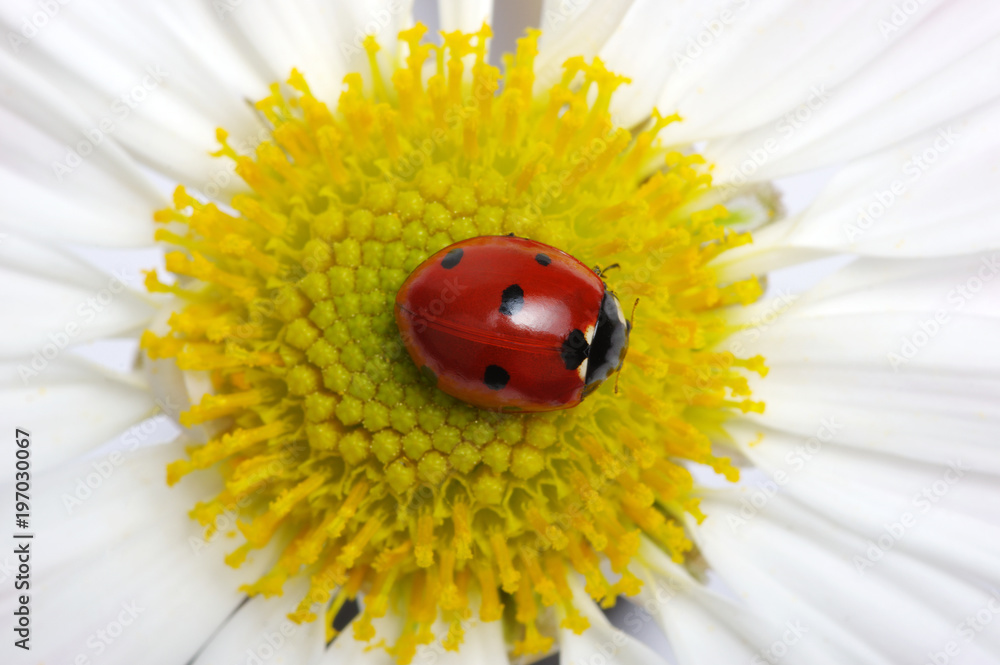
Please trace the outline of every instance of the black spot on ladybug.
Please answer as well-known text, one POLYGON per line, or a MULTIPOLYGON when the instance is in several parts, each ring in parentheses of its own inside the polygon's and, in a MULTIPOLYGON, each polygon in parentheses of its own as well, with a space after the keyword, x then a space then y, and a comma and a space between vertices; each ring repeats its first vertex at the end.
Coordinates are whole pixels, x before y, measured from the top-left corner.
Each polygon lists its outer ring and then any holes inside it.
POLYGON ((551 258, 547 255, 543 253, 539 253, 535 255, 535 259, 540 265, 544 266, 548 266, 551 262, 551 258))
POLYGON ((509 373, 501 367, 496 365, 491 365, 486 368, 484 376, 484 383, 492 390, 501 390, 506 386, 510 379, 509 373))
POLYGON ((421 367, 420 372, 424 378, 429 383, 433 386, 437 386, 437 376, 431 368, 425 365, 421 367))
POLYGON ((563 342, 561 352, 561 356, 565 364, 566 369, 571 370, 576 370, 589 355, 590 351, 590 345, 588 344, 584 335, 579 329, 574 329, 563 342))
POLYGON ((503 290, 499 311, 506 316, 512 316, 519 312, 523 307, 524 303, 524 293, 519 285, 514 284, 503 290))
POLYGON ((451 269, 458 265, 463 257, 464 251, 462 248, 456 248, 449 251, 441 262, 442 267, 446 269, 451 269))

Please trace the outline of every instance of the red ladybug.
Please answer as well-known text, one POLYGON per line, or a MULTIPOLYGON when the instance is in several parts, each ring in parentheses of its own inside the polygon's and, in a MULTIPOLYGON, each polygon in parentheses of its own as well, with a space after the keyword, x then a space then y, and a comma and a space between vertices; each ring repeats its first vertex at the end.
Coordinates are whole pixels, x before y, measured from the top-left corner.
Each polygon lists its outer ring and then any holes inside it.
POLYGON ((439 251, 416 268, 400 288, 396 297, 395 317, 407 350, 420 371, 442 391, 479 407, 512 411, 546 411, 573 407, 622 366, 632 324, 626 320, 618 298, 606 286, 599 275, 569 254, 539 242, 511 236, 482 236, 456 243, 439 251))

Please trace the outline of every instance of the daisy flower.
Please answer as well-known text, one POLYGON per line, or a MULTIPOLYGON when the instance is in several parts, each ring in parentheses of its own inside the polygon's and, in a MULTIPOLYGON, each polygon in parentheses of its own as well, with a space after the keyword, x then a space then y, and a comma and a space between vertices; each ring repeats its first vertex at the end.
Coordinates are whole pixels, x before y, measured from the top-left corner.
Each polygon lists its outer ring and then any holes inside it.
MULTIPOLYGON (((1000 7, 980 1, 722 2, 552 0, 501 58, 493 41, 510 7, 442 0, 428 30, 406 0, 343 2, 18 0, 0 9, 7 37, 0 64, 4 436, 15 439, 1 467, 12 554, 2 561, 5 663, 531 663, 556 654, 561 663, 984 663, 1000 661, 1000 531, 997 514, 999 310, 1000 7), (395 294, 411 270, 457 240, 508 234, 539 240, 595 266, 624 302, 640 302, 618 387, 602 386, 571 410, 529 414, 478 409, 442 393, 407 353, 393 317, 395 294), (95 344, 127 363, 95 362, 95 344)), ((441 311, 466 287, 443 286, 441 311)))

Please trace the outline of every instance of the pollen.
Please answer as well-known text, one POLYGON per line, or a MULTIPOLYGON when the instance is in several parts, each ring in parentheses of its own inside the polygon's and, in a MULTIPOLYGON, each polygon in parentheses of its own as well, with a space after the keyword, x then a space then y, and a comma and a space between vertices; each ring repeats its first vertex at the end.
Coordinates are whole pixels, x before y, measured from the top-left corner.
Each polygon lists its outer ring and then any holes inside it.
POLYGON ((165 263, 173 278, 147 277, 148 290, 172 294, 178 302, 165 333, 145 332, 141 346, 151 359, 170 358, 183 371, 208 373, 213 389, 180 417, 185 426, 210 423, 215 436, 167 467, 167 483, 209 468, 222 475, 223 491, 190 512, 210 532, 218 514, 234 510, 240 517, 228 563, 236 567, 255 550, 274 548, 277 563, 243 590, 250 594, 279 595, 290 577, 305 576, 311 585, 291 619, 324 621, 333 640, 332 618, 348 599, 364 597, 363 612, 353 623, 354 636, 388 650, 399 663, 411 663, 420 645, 439 638, 447 649, 458 649, 467 620, 504 621, 516 655, 545 653, 552 647, 555 625, 583 632, 588 622, 574 606, 567 575, 582 574, 589 595, 607 606, 640 586, 629 567, 645 537, 680 563, 692 548, 682 525, 684 513, 700 516, 689 464, 703 464, 733 481, 738 472, 712 449, 707 432, 730 412, 762 410, 750 397, 744 372, 766 372, 760 358, 742 359, 711 349, 730 332, 726 309, 758 299, 762 289, 755 279, 724 285, 709 263, 721 253, 751 240, 730 228, 730 213, 720 205, 697 206, 713 185, 702 156, 663 148, 656 139, 662 127, 681 119, 655 113, 645 126, 630 131, 613 124, 611 97, 627 80, 608 71, 600 60, 568 59, 560 83, 536 92, 534 70, 538 32, 528 32, 501 70, 486 63, 487 25, 476 33, 445 33, 442 46, 424 43, 420 24, 399 34, 405 59, 381 65, 375 40, 366 41, 372 72, 349 75, 335 107, 315 97, 299 71, 255 105, 270 127, 270 137, 250 154, 240 154, 220 128, 218 158, 231 161, 247 188, 222 207, 177 188, 171 208, 157 213, 157 239, 172 246, 165 263), (541 414, 508 414, 481 410, 444 395, 410 360, 393 319, 394 294, 410 272, 435 251, 468 237, 510 233, 552 244, 593 265, 620 265, 606 277, 623 301, 640 300, 619 394, 603 387, 572 410, 541 414), (375 620, 391 612, 404 616, 402 632, 390 642, 376 634, 375 620))

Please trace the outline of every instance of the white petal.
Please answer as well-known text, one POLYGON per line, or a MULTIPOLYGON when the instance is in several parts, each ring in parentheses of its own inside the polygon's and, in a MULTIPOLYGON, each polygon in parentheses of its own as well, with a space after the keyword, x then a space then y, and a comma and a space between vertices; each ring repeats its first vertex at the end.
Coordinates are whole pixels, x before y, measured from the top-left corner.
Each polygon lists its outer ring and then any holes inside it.
MULTIPOLYGON (((922 369, 987 378, 1000 366, 1000 353, 991 342, 1000 327, 1000 254, 994 253, 942 259, 900 260, 861 259, 833 274, 797 301, 789 298, 789 304, 738 338, 740 353, 764 354, 773 365, 803 363, 814 366, 853 368, 861 365, 902 374, 922 369)), ((734 311, 735 323, 752 322, 761 312, 751 308, 746 312, 734 311)))
MULTIPOLYGON (((325 646, 325 629, 322 619, 299 624, 290 620, 287 615, 296 609, 301 599, 308 593, 309 585, 304 578, 288 582, 280 597, 270 598, 259 596, 251 598, 234 613, 193 662, 192 665, 245 665, 256 657, 261 661, 283 665, 312 665, 321 659, 325 646)), ((319 616, 323 617, 323 610, 319 608, 319 616)))
POLYGON ((494 0, 439 0, 439 18, 442 31, 450 31, 461 30, 465 32, 476 32, 484 22, 490 22, 493 11, 494 0))
MULTIPOLYGON (((350 38, 350 31, 357 23, 343 20, 346 12, 335 3, 323 3, 310 1, 285 3, 278 5, 260 0, 248 0, 232 8, 225 17, 225 26, 237 42, 242 41, 260 56, 266 67, 266 78, 271 81, 285 81, 293 68, 298 68, 307 79, 313 92, 324 99, 335 102, 343 78, 348 71, 339 45, 350 38)), ((362 37, 351 44, 352 49, 362 49, 362 37)))
MULTIPOLYGON (((17 233, 4 233, 0 238, 0 268, 7 270, 48 280, 59 284, 83 287, 96 291, 107 286, 109 276, 71 253, 59 244, 25 237, 17 233)), ((118 274, 122 282, 133 284, 139 280, 140 274, 123 272, 118 274)))
POLYGON ((1000 431, 1000 379, 920 370, 898 374, 869 367, 841 368, 815 366, 796 368, 794 364, 783 363, 774 367, 768 377, 753 384, 753 397, 766 403, 765 415, 749 418, 750 422, 798 435, 803 441, 814 436, 821 423, 834 419, 839 428, 834 439, 837 443, 871 453, 944 465, 950 460, 960 459, 982 472, 1000 476, 1000 457, 996 445, 996 432, 1000 431))
MULTIPOLYGON (((221 535, 205 540, 203 529, 186 514, 197 501, 207 499, 220 489, 217 476, 206 474, 187 478, 173 489, 165 485, 165 464, 184 455, 182 443, 145 448, 103 460, 102 472, 95 471, 88 460, 34 478, 31 526, 36 530, 32 560, 32 652, 37 660, 47 662, 72 662, 80 653, 96 662, 123 665, 149 661, 149 653, 163 663, 186 663, 242 600, 239 585, 256 579, 270 558, 262 553, 253 556, 237 571, 223 564, 224 554, 234 548, 234 541, 221 535)), ((0 596, 4 614, 12 611, 14 588, 5 584, 0 596)), ((2 509, 4 519, 13 518, 9 501, 2 509)))
MULTIPOLYGON (((803 622, 832 639, 846 626, 853 635, 841 634, 837 642, 879 652, 884 662, 914 661, 955 641, 966 652, 962 619, 986 606, 985 595, 963 580, 999 581, 1000 553, 996 497, 998 412, 1000 356, 988 340, 997 336, 1000 287, 993 278, 1000 270, 995 258, 989 255, 940 260, 858 260, 790 305, 758 320, 741 340, 748 353, 763 353, 772 369, 767 378, 752 381, 754 396, 768 403, 764 415, 740 417, 728 425, 741 452, 765 470, 738 494, 721 491, 706 498, 710 517, 694 534, 712 566, 755 607, 764 611, 797 612, 803 622), (909 355, 903 346, 909 339, 915 355, 894 367, 889 354, 909 355)), ((968 649, 996 654, 998 644, 984 639, 968 649)), ((872 660, 858 655, 853 662, 872 660)))
POLYGON ((860 156, 966 112, 995 97, 998 91, 992 77, 996 55, 989 41, 1000 33, 1000 12, 976 2, 923 2, 907 14, 893 1, 827 3, 805 0, 760 3, 719 1, 697 2, 662 1, 561 3, 554 0, 543 6, 542 25, 546 30, 539 59, 539 88, 558 79, 561 63, 571 55, 602 56, 612 69, 634 80, 617 95, 613 109, 620 124, 631 125, 646 117, 655 105, 664 113, 680 112, 686 121, 666 127, 661 137, 669 144, 688 144, 710 138, 734 137, 707 145, 705 154, 719 165, 717 181, 731 180, 749 151, 766 149, 765 165, 755 164, 755 178, 768 178, 860 156))
POLYGON ((619 88, 614 97, 612 109, 616 124, 629 127, 640 123, 649 117, 652 109, 656 106, 666 82, 673 74, 668 58, 677 48, 680 27, 684 24, 678 20, 678 8, 673 3, 660 0, 636 0, 629 9, 615 32, 599 52, 609 70, 629 77, 632 82, 619 88))
POLYGON ((860 260, 831 276, 802 297, 738 313, 745 327, 724 344, 738 355, 764 355, 771 372, 764 378, 751 377, 750 385, 754 398, 766 402, 765 414, 745 416, 750 422, 812 438, 823 421, 834 415, 843 425, 833 436, 838 443, 870 452, 939 464, 958 457, 985 473, 1000 474, 1000 460, 996 446, 996 432, 1000 430, 1000 352, 993 341, 1000 332, 1000 256, 989 255, 932 260, 860 260))
POLYGON ((633 3, 629 0, 583 0, 579 2, 566 2, 562 0, 545 0, 542 6, 541 21, 542 35, 539 45, 539 52, 535 62, 536 91, 546 89, 561 78, 563 64, 568 58, 581 55, 589 59, 598 53, 617 28, 633 3))
POLYGON ((812 205, 802 213, 777 223, 754 236, 754 244, 726 254, 723 260, 726 265, 742 264, 742 273, 762 269, 769 263, 781 263, 784 253, 800 251, 831 252, 840 251, 891 257, 926 256, 958 254, 1000 247, 1000 223, 995 212, 1000 206, 995 157, 1000 147, 1000 103, 994 103, 944 128, 934 129, 903 143, 847 165, 830 181, 812 205))
POLYGON ((586 592, 579 578, 572 574, 568 580, 574 599, 574 604, 583 616, 589 620, 591 626, 579 635, 566 628, 559 628, 560 662, 569 665, 582 665, 593 662, 595 658, 610 665, 660 665, 666 662, 647 646, 630 635, 613 626, 586 592))
POLYGON ((1000 90, 993 75, 1000 63, 1000 12, 997 7, 985 7, 973 1, 948 3, 921 16, 934 16, 933 20, 924 20, 856 75, 839 85, 817 72, 815 78, 802 81, 802 90, 815 85, 812 93, 801 92, 801 99, 758 129, 734 139, 706 146, 706 157, 717 163, 720 180, 737 178, 738 168, 754 150, 764 147, 767 161, 750 175, 754 178, 770 178, 853 159, 931 129, 943 128, 981 106, 996 100, 1000 90))
POLYGON ((380 45, 379 60, 391 70, 399 49, 398 32, 413 25, 412 0, 361 0, 331 3, 318 0, 306 0, 278 5, 262 0, 247 0, 227 13, 226 22, 235 41, 245 43, 265 64, 265 77, 271 81, 285 81, 293 68, 299 69, 306 78, 312 93, 332 106, 336 106, 345 74, 358 71, 369 80, 370 67, 363 44, 367 36, 374 36, 380 45))
MULTIPOLYGON (((783 3, 702 6, 700 21, 690 21, 692 32, 678 47, 675 60, 678 72, 669 78, 659 108, 679 111, 688 121, 667 128, 663 135, 668 142, 684 142, 727 135, 746 134, 726 145, 709 146, 708 155, 729 165, 745 157, 746 150, 763 146, 766 138, 780 144, 759 177, 774 177, 778 159, 811 146, 795 166, 797 170, 859 156, 947 120, 995 97, 998 91, 989 74, 995 69, 996 47, 989 43, 1000 31, 1000 11, 972 0, 961 2, 926 2, 902 22, 900 30, 885 38, 878 27, 892 18, 897 6, 891 1, 829 4, 807 0, 789 0, 783 3), (819 139, 831 140, 821 151, 819 139), (729 22, 722 18, 728 8, 729 22)), ((720 169, 724 178, 729 166, 720 169)))
POLYGON ((367 80, 370 68, 363 44, 365 37, 370 34, 377 39, 380 49, 378 55, 383 71, 391 72, 400 61, 403 51, 397 39, 398 33, 414 25, 413 0, 359 0, 351 3, 334 3, 331 7, 333 24, 338 31, 338 47, 344 58, 347 72, 361 72, 367 80))
MULTIPOLYGON (((185 0, 168 3, 136 3, 112 0, 102 3, 56 4, 55 15, 21 44, 16 56, 38 77, 54 84, 88 115, 87 130, 108 133, 140 159, 173 179, 207 190, 211 185, 231 189, 237 185, 229 164, 206 154, 217 147, 214 129, 223 125, 230 133, 233 146, 243 153, 267 135, 244 99, 259 99, 267 94, 268 77, 250 45, 236 43, 226 32, 226 9, 239 10, 236 5, 185 0)), ((2 4, 0 15, 7 25, 33 27, 28 19, 40 11, 37 4, 28 0, 16 0, 2 4)))
POLYGON ((43 355, 43 361, 62 353, 69 345, 124 333, 144 326, 154 311, 125 285, 129 274, 105 275, 58 251, 32 242, 12 238, 11 249, 24 249, 27 255, 0 260, 0 282, 5 285, 0 291, 0 307, 18 324, 4 327, 0 333, 0 357, 43 355), (43 259, 52 256, 53 264, 67 269, 67 274, 55 276, 56 268, 28 268, 31 272, 22 271, 26 258, 43 259))
POLYGON ((834 407, 822 421, 816 422, 808 435, 731 423, 728 428, 736 438, 750 441, 755 430, 763 432, 763 440, 751 446, 741 445, 740 450, 765 473, 750 478, 745 497, 759 503, 775 490, 789 493, 837 523, 875 541, 889 533, 905 533, 905 537, 893 538, 892 551, 904 552, 947 571, 1000 584, 1000 509, 995 500, 996 476, 988 475, 960 451, 953 452, 948 461, 926 463, 911 461, 845 444, 841 433, 857 428, 834 407))
POLYGON ((838 661, 832 649, 796 639, 795 623, 760 615, 741 605, 706 588, 696 581, 683 569, 672 561, 653 543, 645 541, 639 555, 644 567, 639 570, 644 583, 638 599, 642 608, 658 621, 668 636, 681 665, 703 663, 767 662, 762 655, 768 654, 776 641, 782 642, 782 635, 788 635, 788 656, 797 662, 834 663, 838 661))
POLYGON ((750 662, 763 649, 767 631, 746 629, 736 621, 732 615, 743 619, 747 617, 726 606, 722 599, 714 599, 714 604, 708 601, 697 602, 691 595, 683 595, 668 602, 656 616, 674 651, 680 665, 704 663, 750 662))
POLYGON ((942 651, 951 642, 960 643, 964 658, 998 658, 997 636, 982 633, 974 643, 964 639, 961 632, 965 617, 989 606, 990 595, 962 578, 896 550, 866 570, 856 562, 864 557, 870 544, 866 537, 796 503, 780 492, 761 509, 741 523, 730 518, 741 510, 737 491, 717 491, 704 498, 701 506, 709 517, 700 525, 688 523, 699 547, 710 565, 754 612, 776 621, 797 620, 805 630, 804 640, 835 645, 850 657, 843 662, 862 663, 920 662, 930 652, 942 651))
MULTIPOLYGON (((17 361, 0 363, 0 423, 6 432, 19 428, 29 431, 37 444, 32 451, 32 463, 35 473, 40 472, 90 452, 153 412, 154 404, 150 395, 145 391, 120 383, 67 354, 47 362, 44 367, 28 358, 17 361)), ((11 480, 15 474, 13 465, 0 469, 0 482, 11 480)))
POLYGON ((797 107, 814 84, 838 85, 889 47, 875 30, 863 31, 863 26, 873 27, 890 3, 855 0, 834 4, 802 0, 784 0, 770 3, 728 2, 717 0, 689 5, 672 1, 675 29, 672 49, 663 64, 672 71, 658 104, 664 112, 679 111, 686 120, 665 135, 705 138, 748 131, 779 117, 785 110, 797 107))
MULTIPOLYGON (((722 0, 689 3, 659 0, 629 0, 622 2, 595 0, 568 2, 561 0, 547 0, 543 4, 541 23, 543 33, 536 65, 536 90, 542 90, 559 80, 562 74, 562 63, 571 56, 601 57, 611 71, 627 76, 632 82, 619 88, 611 105, 616 123, 623 126, 632 126, 647 118, 663 96, 668 82, 684 84, 685 78, 677 71, 688 39, 695 39, 701 30, 722 11, 732 12, 734 3, 722 0)), ((670 101, 659 106, 666 114, 675 111, 676 102, 670 101)), ((685 128, 696 128, 692 123, 686 122, 685 128)))
POLYGON ((23 233, 64 241, 111 246, 152 244, 152 212, 166 205, 166 200, 139 171, 136 164, 113 139, 100 131, 94 132, 96 125, 57 88, 7 56, 0 54, 0 123, 5 129, 0 135, 0 196, 5 201, 0 216, 0 224, 23 233))

